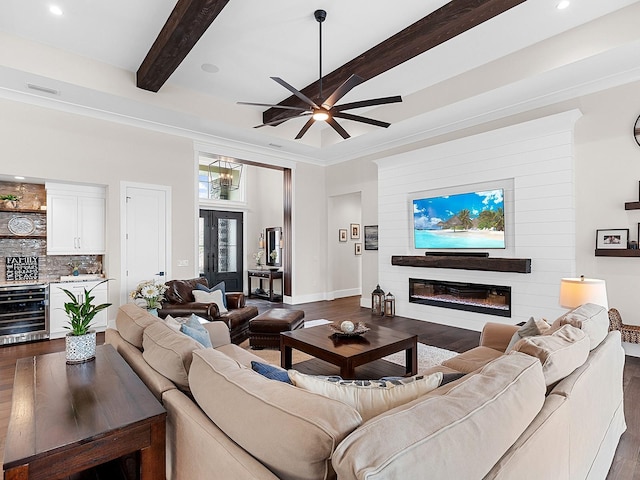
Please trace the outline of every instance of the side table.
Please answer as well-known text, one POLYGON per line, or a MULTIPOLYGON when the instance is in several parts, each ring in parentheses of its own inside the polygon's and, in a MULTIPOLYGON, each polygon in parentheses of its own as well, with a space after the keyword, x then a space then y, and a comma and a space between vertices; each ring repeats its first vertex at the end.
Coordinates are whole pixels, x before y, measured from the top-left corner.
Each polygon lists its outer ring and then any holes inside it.
POLYGON ((97 347, 95 361, 74 365, 66 365, 64 352, 19 359, 16 365, 11 414, 7 433, 4 460, 5 480, 59 479, 137 451, 140 452, 139 476, 141 480, 165 480, 165 427, 166 411, 149 390, 111 345, 101 345, 97 347))
POLYGON ((265 298, 272 302, 282 300, 282 289, 280 294, 274 293, 273 284, 274 279, 278 279, 282 280, 283 276, 283 271, 268 269, 262 270, 248 270, 248 298, 254 297, 265 298), (259 288, 258 292, 252 290, 252 286, 251 281, 252 277, 259 278, 259 288), (269 288, 268 293, 263 290, 263 280, 268 280, 268 284, 269 288))

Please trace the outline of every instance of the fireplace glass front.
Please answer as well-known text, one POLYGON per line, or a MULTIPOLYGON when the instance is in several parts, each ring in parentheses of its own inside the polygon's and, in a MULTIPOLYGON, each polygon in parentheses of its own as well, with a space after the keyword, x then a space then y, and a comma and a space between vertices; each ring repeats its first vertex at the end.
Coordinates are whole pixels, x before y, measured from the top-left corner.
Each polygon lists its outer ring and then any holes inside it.
POLYGON ((415 303, 500 316, 511 317, 511 287, 461 282, 454 282, 435 280, 414 279, 409 278, 409 301, 415 303))

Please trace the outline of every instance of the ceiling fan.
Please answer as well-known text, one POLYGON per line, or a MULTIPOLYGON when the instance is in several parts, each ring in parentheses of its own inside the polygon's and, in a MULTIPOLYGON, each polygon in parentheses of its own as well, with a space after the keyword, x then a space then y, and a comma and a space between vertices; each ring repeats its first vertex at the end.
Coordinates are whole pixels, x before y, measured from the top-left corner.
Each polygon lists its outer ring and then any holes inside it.
POLYGON ((255 106, 279 108, 292 111, 290 116, 258 125, 254 129, 266 126, 275 126, 295 118, 311 116, 294 139, 300 139, 316 121, 324 121, 345 139, 351 137, 346 131, 335 119, 338 118, 356 121, 385 128, 389 127, 390 123, 344 112, 346 110, 392 103, 402 102, 401 96, 392 96, 335 105, 340 99, 356 86, 365 81, 357 75, 352 75, 326 98, 323 97, 322 80, 322 24, 326 18, 326 10, 315 10, 314 16, 319 25, 319 94, 318 99, 314 101, 279 77, 270 77, 308 105, 307 108, 259 103, 245 102, 237 102, 238 104, 255 106))

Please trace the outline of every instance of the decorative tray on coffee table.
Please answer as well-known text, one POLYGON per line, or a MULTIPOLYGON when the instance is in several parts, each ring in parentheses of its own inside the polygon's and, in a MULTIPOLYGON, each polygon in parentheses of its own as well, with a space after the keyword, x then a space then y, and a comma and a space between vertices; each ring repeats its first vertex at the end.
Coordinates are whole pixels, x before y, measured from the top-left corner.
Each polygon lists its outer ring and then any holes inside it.
POLYGON ((333 332, 333 335, 340 337, 353 337, 360 336, 364 334, 370 330, 364 323, 360 322, 354 325, 354 331, 348 333, 341 330, 340 326, 332 323, 328 324, 330 328, 333 332))

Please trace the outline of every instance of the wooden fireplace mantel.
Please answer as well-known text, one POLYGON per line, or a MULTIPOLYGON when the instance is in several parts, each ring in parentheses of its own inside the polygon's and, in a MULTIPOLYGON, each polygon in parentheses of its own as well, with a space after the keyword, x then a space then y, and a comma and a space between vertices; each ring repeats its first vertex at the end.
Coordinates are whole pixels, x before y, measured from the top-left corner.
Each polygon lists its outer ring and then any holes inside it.
POLYGON ((517 258, 497 258, 465 256, 450 256, 445 255, 441 256, 391 256, 391 265, 402 266, 459 269, 502 272, 523 273, 531 273, 531 259, 517 258))

